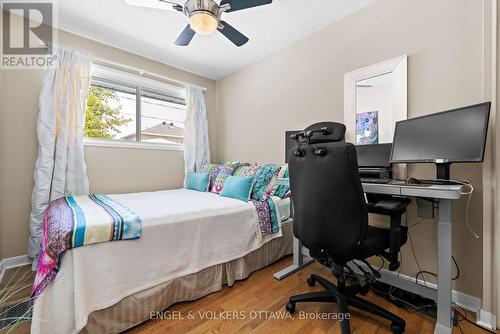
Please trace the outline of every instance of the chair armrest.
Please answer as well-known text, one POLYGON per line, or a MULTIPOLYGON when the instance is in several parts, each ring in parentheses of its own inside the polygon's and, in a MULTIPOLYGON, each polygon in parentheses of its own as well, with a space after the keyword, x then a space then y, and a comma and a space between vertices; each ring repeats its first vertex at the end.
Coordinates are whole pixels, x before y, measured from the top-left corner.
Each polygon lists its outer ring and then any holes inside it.
POLYGON ((375 203, 367 204, 368 212, 377 214, 388 215, 391 217, 390 222, 390 243, 389 252, 385 252, 384 256, 390 263, 388 268, 392 271, 399 269, 400 264, 398 256, 401 246, 405 244, 407 240, 407 227, 401 225, 401 217, 406 211, 407 206, 410 204, 411 200, 407 198, 395 197, 388 197, 390 198, 385 198, 375 203))
POLYGON ((397 216, 391 216, 390 231, 390 245, 389 252, 387 260, 389 260, 389 268, 392 272, 399 268, 400 264, 398 256, 401 246, 405 244, 407 240, 407 227, 401 225, 401 215, 397 216))
POLYGON ((375 203, 367 203, 368 212, 370 213, 386 215, 392 216, 397 215, 401 215, 405 213, 407 207, 411 202, 411 200, 407 198, 397 197, 391 197, 385 198, 380 200, 375 203))

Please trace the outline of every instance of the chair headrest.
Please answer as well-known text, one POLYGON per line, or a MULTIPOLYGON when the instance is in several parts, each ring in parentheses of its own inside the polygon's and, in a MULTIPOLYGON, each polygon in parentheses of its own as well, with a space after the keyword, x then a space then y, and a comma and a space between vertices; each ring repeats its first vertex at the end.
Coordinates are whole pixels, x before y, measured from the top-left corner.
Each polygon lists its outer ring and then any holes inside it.
POLYGON ((340 123, 334 122, 319 122, 307 127, 306 129, 301 132, 294 135, 296 140, 302 143, 308 142, 311 144, 333 142, 339 142, 344 140, 346 129, 345 125, 340 123))

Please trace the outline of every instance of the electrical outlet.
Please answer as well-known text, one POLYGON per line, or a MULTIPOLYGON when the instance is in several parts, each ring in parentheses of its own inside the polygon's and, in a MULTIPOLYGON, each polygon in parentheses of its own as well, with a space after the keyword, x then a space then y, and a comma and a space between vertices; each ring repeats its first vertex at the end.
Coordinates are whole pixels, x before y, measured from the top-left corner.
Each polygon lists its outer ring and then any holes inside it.
POLYGON ((421 218, 432 219, 434 218, 434 204, 432 201, 420 198, 417 198, 417 216, 421 218))

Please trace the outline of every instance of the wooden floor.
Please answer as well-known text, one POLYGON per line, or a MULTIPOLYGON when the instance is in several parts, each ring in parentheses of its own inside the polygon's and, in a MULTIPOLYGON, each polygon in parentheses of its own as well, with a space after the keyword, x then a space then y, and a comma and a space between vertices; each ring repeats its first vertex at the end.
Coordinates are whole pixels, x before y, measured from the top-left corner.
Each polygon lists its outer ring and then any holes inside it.
MULTIPOLYGON (((234 286, 209 295, 196 301, 177 304, 168 309, 164 315, 183 319, 150 320, 128 331, 127 334, 140 334, 229 333, 309 333, 313 334, 332 333, 340 333, 339 321, 330 319, 299 319, 301 313, 310 317, 319 313, 331 317, 336 311, 336 305, 322 303, 298 304, 293 319, 288 319, 284 306, 287 301, 288 296, 313 291, 321 291, 320 287, 310 288, 305 281, 312 272, 334 281, 328 269, 316 263, 281 281, 274 280, 272 274, 290 264, 292 257, 288 257, 251 275, 247 280, 236 282, 234 286), (206 319, 215 316, 224 316, 225 319, 206 319), (195 318, 189 319, 189 314, 195 318)), ((8 271, 0 285, 0 292, 10 290, 16 292, 5 299, 0 298, 0 314, 5 306, 27 299, 30 293, 33 274, 28 266, 20 269, 8 271), (17 288, 12 290, 15 281, 17 288)), ((370 293, 365 298, 382 306, 405 319, 407 324, 405 334, 432 333, 435 319, 420 313, 412 313, 398 308, 382 298, 370 293)), ((360 333, 375 334, 391 333, 388 322, 368 314, 351 309, 351 330, 353 334, 360 333)), ((460 321, 461 330, 454 326, 453 334, 476 334, 489 332, 478 328, 465 321, 460 321)), ((5 330, 0 333, 19 334, 29 333, 29 320, 10 331, 5 330)), ((468 314, 470 320, 472 315, 468 314)))
MULTIPOLYGON (((339 320, 299 319, 299 313, 314 315, 316 311, 328 315, 336 312, 336 306, 332 304, 321 303, 303 304, 297 304, 294 319, 275 319, 287 315, 284 306, 287 301, 288 296, 314 291, 321 291, 321 287, 310 288, 305 281, 312 272, 333 280, 334 279, 328 269, 315 262, 301 271, 281 281, 274 280, 272 274, 290 264, 292 257, 288 257, 251 275, 247 280, 238 282, 231 288, 225 287, 222 291, 214 293, 196 301, 177 304, 171 307, 165 315, 181 319, 150 320, 128 331, 127 334, 200 333, 308 333, 314 334, 329 333, 340 333, 339 320), (225 319, 206 320, 208 316, 223 314, 225 319), (237 314, 225 313, 223 311, 238 312, 237 314), (227 320, 239 316, 240 320, 227 320), (195 319, 189 319, 190 313, 195 319), (268 313, 259 311, 273 311, 268 313)), ((384 299, 370 292, 365 298, 383 307, 405 319, 407 324, 405 333, 410 334, 433 333, 435 319, 420 313, 412 313, 398 308, 384 299)), ((365 313, 351 310, 351 333, 376 334, 391 333, 389 322, 365 313)), ((478 333, 489 333, 465 321, 460 321, 461 330, 455 326, 453 333, 473 334, 478 333)), ((469 320, 473 317, 469 314, 469 320)))

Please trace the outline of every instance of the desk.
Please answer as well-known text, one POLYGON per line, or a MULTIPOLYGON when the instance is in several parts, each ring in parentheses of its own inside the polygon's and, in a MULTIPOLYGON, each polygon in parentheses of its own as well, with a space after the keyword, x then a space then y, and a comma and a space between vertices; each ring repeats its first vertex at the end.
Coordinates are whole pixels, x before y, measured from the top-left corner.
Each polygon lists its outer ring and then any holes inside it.
MULTIPOLYGON (((364 193, 369 193, 417 197, 433 198, 439 202, 439 215, 437 223, 438 241, 437 251, 438 257, 438 276, 437 293, 434 289, 406 281, 400 281, 396 279, 394 275, 387 274, 382 276, 380 281, 388 283, 406 290, 415 292, 437 301, 437 319, 435 327, 434 334, 451 334, 452 330, 452 249, 452 201, 461 198, 463 185, 433 185, 394 183, 395 184, 374 184, 362 183, 364 193)), ((305 250, 296 238, 293 245, 293 264, 290 266, 274 274, 274 278, 280 280, 297 271, 313 261, 307 254, 307 250, 305 250)), ((279 179, 278 184, 288 184, 288 179, 279 179)))

